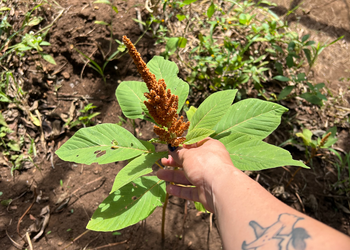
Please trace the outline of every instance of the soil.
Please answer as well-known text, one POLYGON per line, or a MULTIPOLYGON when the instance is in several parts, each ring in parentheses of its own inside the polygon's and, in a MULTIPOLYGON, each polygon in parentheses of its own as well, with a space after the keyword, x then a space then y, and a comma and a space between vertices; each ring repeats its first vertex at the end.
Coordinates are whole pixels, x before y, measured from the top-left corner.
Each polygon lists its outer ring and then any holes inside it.
MULTIPOLYGON (((74 132, 62 131, 47 143, 47 155, 42 144, 38 158, 42 159, 37 166, 24 171, 16 171, 12 178, 9 168, 1 167, 0 172, 0 189, 3 193, 1 199, 14 199, 8 207, 0 206, 0 249, 16 249, 6 233, 17 243, 22 243, 17 233, 17 224, 20 220, 19 229, 22 236, 33 222, 33 217, 39 218, 42 207, 50 206, 51 216, 43 237, 33 243, 34 249, 94 249, 100 247, 104 249, 161 249, 161 208, 157 208, 153 214, 144 221, 120 231, 121 235, 114 235, 110 233, 86 232, 86 226, 94 211, 109 193, 116 175, 126 162, 102 165, 94 164, 89 166, 61 161, 54 153, 74 132), (73 194, 66 207, 57 210, 60 200, 67 194, 73 194), (21 217, 33 202, 34 193, 40 194, 41 200, 35 203, 22 220, 21 217)), ((110 31, 106 26, 94 24, 97 19, 112 24, 113 38, 120 40, 123 35, 127 35, 134 42, 143 33, 133 20, 137 15, 135 8, 143 8, 145 2, 138 0, 118 1, 119 15, 102 5, 80 0, 57 0, 59 4, 66 9, 62 17, 55 22, 49 34, 49 41, 52 45, 47 52, 56 58, 57 66, 45 64, 45 72, 37 72, 35 64, 30 65, 26 75, 27 80, 25 90, 30 93, 30 103, 40 99, 40 107, 49 127, 56 121, 62 127, 72 108, 78 109, 89 102, 93 103, 101 113, 96 119, 102 123, 118 123, 122 114, 115 97, 115 90, 120 82, 126 80, 140 80, 139 74, 128 55, 109 63, 106 68, 106 84, 97 72, 85 65, 83 58, 72 46, 90 56, 101 66, 104 61, 104 54, 109 53, 110 31), (47 77, 54 74, 56 78, 47 77)), ((350 236, 350 212, 348 208, 349 199, 342 191, 341 185, 334 185, 337 181, 337 171, 327 158, 315 158, 312 170, 300 170, 289 187, 285 187, 296 168, 290 167, 251 173, 247 173, 285 203, 317 219, 350 236)), ((302 33, 312 32, 312 40, 321 41, 345 35, 344 40, 326 49, 320 58, 314 72, 315 81, 325 81, 335 96, 341 91, 348 94, 349 81, 339 79, 350 77, 348 44, 350 37, 350 0, 337 1, 315 0, 302 4, 303 10, 288 17, 298 31, 302 33)), ((170 197, 166 217, 166 240, 164 249, 222 249, 221 241, 214 216, 198 212, 192 203, 175 197, 170 197)), ((147 62, 158 50, 154 40, 145 35, 136 46, 147 62)), ((124 125, 140 139, 148 139, 154 136, 151 124, 137 120, 135 131, 128 122, 124 125)), ((350 152, 349 134, 348 127, 338 127, 339 141, 336 146, 345 152, 350 152)), ((283 142, 289 139, 285 132, 292 129, 286 125, 282 125, 267 141, 274 144, 283 142)), ((277 1, 276 13, 282 15, 301 1, 277 1)), ((322 128, 329 127, 321 123, 311 106, 299 110, 299 114, 304 113, 307 119, 316 121, 322 128)), ((304 153, 294 147, 286 146, 292 152, 295 159, 305 159, 304 153)), ((53 22, 53 10, 47 10, 47 22, 53 22)), ((296 108, 288 113, 285 117, 294 117, 296 108)), ((111 51, 115 51, 117 47, 114 42, 111 51)))

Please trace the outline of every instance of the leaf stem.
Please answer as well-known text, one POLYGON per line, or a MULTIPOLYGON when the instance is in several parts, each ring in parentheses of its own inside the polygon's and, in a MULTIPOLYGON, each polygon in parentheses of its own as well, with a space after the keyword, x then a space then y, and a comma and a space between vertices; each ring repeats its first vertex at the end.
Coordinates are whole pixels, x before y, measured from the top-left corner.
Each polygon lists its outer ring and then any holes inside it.
POLYGON ((161 169, 164 169, 157 161, 155 162, 157 166, 158 165, 161 169))

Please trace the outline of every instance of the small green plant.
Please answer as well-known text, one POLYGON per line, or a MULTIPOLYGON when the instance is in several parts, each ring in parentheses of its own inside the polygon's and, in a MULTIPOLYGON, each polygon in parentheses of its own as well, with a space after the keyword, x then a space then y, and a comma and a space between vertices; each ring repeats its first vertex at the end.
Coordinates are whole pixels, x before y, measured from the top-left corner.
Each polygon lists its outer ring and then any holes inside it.
POLYGON ((89 104, 85 106, 82 110, 78 111, 80 112, 80 114, 77 120, 73 121, 68 120, 66 124, 70 129, 76 126, 82 125, 85 127, 90 126, 94 124, 93 119, 95 117, 99 115, 101 113, 99 112, 93 112, 93 109, 97 107, 92 105, 94 104, 90 103, 89 104))
POLYGON ((10 51, 12 50, 14 51, 21 56, 24 56, 26 51, 36 50, 42 57, 44 59, 50 63, 56 65, 56 63, 52 56, 48 55, 50 54, 43 53, 43 48, 40 46, 48 46, 52 45, 47 41, 43 41, 42 37, 39 35, 35 35, 33 31, 30 31, 30 32, 24 35, 21 42, 10 47, 9 46, 10 51))
MULTIPOLYGON (((48 42, 43 40, 47 34, 47 29, 42 29, 40 32, 34 33, 34 31, 29 31, 27 27, 33 27, 41 23, 43 19, 42 17, 33 16, 33 12, 41 7, 45 3, 40 3, 31 10, 29 12, 25 13, 25 17, 20 27, 17 31, 13 30, 12 25, 7 21, 9 12, 12 8, 2 8, 1 14, 6 16, 4 17, 0 24, 0 34, 1 38, 0 42, 4 38, 4 42, 0 48, 1 52, 5 47, 5 51, 0 58, 0 64, 3 59, 7 57, 10 53, 14 52, 20 56, 24 56, 26 52, 36 50, 42 58, 52 64, 56 64, 52 56, 43 52, 43 48, 40 46, 48 46, 51 44, 48 42), (22 40, 21 42, 8 47, 16 36, 21 36, 22 40), (29 33, 23 33, 24 31, 29 33)), ((14 6, 11 7, 14 8, 14 6)))
POLYGON ((319 54, 327 47, 338 41, 341 37, 330 43, 320 44, 314 47, 315 42, 309 40, 310 34, 300 37, 289 29, 287 22, 282 20, 267 7, 276 5, 268 1, 236 1, 226 0, 218 2, 214 0, 201 3, 195 0, 191 1, 160 0, 161 17, 156 18, 150 13, 150 19, 157 25, 152 26, 154 36, 158 39, 156 43, 164 44, 165 50, 161 55, 166 59, 171 58, 179 64, 187 78, 186 79, 193 88, 205 93, 228 89, 239 88, 238 99, 242 94, 244 98, 246 88, 242 88, 242 84, 252 84, 266 100, 279 101, 291 93, 296 85, 308 91, 295 91, 288 98, 299 96, 314 104, 321 106, 326 97, 320 93, 320 84, 313 84, 305 78, 300 80, 300 75, 308 76, 310 70, 315 63, 319 54), (264 86, 269 83, 274 76, 280 77, 284 76, 292 81, 289 86, 285 86, 287 80, 279 83, 282 87, 282 93, 266 93, 264 86), (310 67, 304 67, 307 61, 310 67))
POLYGON ((142 118, 155 124, 154 131, 160 138, 151 138, 147 141, 138 139, 125 129, 117 124, 103 124, 81 129, 55 152, 61 159, 89 165, 93 163, 104 164, 119 161, 129 160, 128 164, 120 171, 116 177, 110 194, 98 207, 87 226, 88 229, 96 231, 114 231, 119 230, 145 219, 160 205, 165 209, 167 197, 165 189, 165 182, 154 176, 148 176, 152 171, 152 165, 156 164, 161 167, 157 160, 168 155, 167 151, 156 152, 155 147, 151 142, 170 144, 176 146, 198 142, 209 136, 219 140, 225 145, 235 166, 242 170, 261 170, 286 165, 292 165, 306 167, 302 162, 293 160, 289 152, 281 148, 268 144, 262 140, 278 127, 280 123, 281 116, 287 109, 275 103, 254 99, 248 99, 232 104, 238 90, 228 90, 216 92, 208 97, 198 108, 190 107, 186 113, 189 123, 185 122, 183 117, 178 116, 186 101, 189 93, 189 85, 178 77, 178 69, 175 63, 158 56, 153 57, 146 65, 143 61, 130 41, 125 36, 123 40, 135 62, 145 82, 129 81, 120 83, 116 91, 116 96, 123 113, 129 119, 142 118), (187 127, 188 131, 186 138, 181 135, 187 127))
POLYGON ((338 160, 334 162, 334 166, 336 167, 338 175, 338 182, 335 184, 333 185, 338 186, 342 185, 345 186, 344 192, 346 193, 350 191, 350 152, 346 153, 344 157, 344 159, 335 149, 331 148, 329 150, 335 154, 338 160), (342 179, 342 175, 346 168, 347 167, 348 169, 347 173, 348 174, 344 175, 348 177, 344 179, 342 179))

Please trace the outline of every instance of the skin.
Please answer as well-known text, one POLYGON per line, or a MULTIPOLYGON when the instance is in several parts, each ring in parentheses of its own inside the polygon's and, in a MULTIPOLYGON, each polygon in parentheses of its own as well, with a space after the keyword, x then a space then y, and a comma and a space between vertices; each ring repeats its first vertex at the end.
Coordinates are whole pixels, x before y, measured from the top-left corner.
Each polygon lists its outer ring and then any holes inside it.
POLYGON ((172 170, 166 169, 158 171, 157 176, 161 179, 176 184, 167 186, 167 193, 184 199, 201 202, 207 210, 216 214, 224 248, 229 249, 279 250, 310 249, 350 249, 350 238, 335 230, 297 211, 278 200, 257 183, 242 172, 234 167, 225 146, 220 142, 211 138, 206 138, 203 145, 203 141, 192 145, 185 145, 174 152, 169 152, 169 157, 162 159, 162 165, 182 168, 182 170, 172 170), (187 187, 183 185, 191 185, 187 187))

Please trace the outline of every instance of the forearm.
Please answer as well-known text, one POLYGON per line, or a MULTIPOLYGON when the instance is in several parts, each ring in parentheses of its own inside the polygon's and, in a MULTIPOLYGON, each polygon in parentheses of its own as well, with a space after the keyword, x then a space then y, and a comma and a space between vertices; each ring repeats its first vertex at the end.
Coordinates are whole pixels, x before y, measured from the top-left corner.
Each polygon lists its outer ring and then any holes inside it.
POLYGON ((212 185, 215 212, 219 223, 220 232, 225 249, 282 249, 350 249, 350 239, 346 236, 311 218, 291 208, 278 200, 253 180, 240 171, 234 168, 230 168, 217 177, 212 185))

